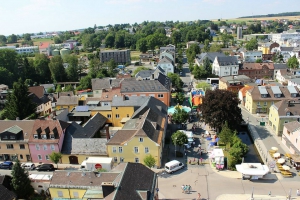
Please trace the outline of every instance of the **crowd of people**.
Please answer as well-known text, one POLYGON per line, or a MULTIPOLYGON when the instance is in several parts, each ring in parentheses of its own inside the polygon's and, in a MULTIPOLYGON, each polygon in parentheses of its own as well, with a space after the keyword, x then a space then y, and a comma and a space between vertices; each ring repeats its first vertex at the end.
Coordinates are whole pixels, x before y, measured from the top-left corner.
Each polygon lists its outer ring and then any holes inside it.
POLYGON ((191 191, 191 186, 189 185, 182 185, 182 193, 187 193, 188 195, 191 191))

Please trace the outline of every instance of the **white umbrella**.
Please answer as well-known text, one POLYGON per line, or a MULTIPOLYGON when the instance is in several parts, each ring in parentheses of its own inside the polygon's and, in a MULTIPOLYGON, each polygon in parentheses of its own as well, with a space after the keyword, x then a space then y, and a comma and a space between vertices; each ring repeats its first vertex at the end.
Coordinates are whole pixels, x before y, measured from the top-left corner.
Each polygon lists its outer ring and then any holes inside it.
POLYGON ((280 153, 275 153, 274 152, 273 157, 278 158, 276 157, 280 157, 280 153))
POLYGON ((277 160, 277 164, 278 163, 282 164, 285 163, 285 159, 283 158, 281 158, 277 160))
POLYGON ((290 167, 286 165, 284 165, 281 167, 285 170, 290 170, 290 167))
POLYGON ((278 151, 278 148, 276 147, 271 147, 272 150, 277 151, 278 151))

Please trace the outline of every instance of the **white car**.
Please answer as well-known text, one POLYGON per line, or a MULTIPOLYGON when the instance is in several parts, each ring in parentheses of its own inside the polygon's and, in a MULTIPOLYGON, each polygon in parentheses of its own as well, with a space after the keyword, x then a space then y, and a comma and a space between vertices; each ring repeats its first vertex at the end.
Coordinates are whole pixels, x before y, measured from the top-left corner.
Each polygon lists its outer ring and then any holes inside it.
POLYGON ((21 165, 21 167, 27 170, 34 170, 36 168, 35 165, 36 164, 30 163, 25 163, 21 165))

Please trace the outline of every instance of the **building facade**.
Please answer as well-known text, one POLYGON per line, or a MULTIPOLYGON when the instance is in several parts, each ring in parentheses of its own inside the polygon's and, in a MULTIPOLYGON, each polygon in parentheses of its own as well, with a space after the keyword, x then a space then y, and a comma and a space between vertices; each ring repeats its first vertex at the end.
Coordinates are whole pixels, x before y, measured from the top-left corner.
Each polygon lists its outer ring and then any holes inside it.
POLYGON ((238 75, 239 67, 237 58, 234 56, 219 57, 217 56, 214 61, 212 65, 212 73, 220 77, 227 76, 234 76, 238 75))
POLYGON ((120 64, 124 64, 129 63, 131 62, 130 57, 130 50, 128 49, 126 50, 106 50, 100 51, 99 55, 100 57, 100 62, 102 63, 110 61, 112 58, 116 63, 120 64))
POLYGON ((274 64, 269 62, 265 63, 243 63, 243 64, 239 70, 239 75, 244 75, 249 77, 252 79, 272 78, 274 78, 274 64))

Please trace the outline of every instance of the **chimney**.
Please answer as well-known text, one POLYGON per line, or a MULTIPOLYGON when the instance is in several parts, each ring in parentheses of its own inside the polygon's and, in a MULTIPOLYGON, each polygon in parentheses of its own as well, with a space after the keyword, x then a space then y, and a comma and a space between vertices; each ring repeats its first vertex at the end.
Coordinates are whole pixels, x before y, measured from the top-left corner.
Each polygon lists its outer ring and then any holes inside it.
POLYGON ((115 190, 115 187, 113 183, 111 182, 102 182, 102 186, 101 184, 103 193, 103 198, 104 198, 110 194, 115 190))
POLYGON ((106 133, 106 137, 108 141, 110 139, 109 126, 107 123, 105 126, 106 133))

